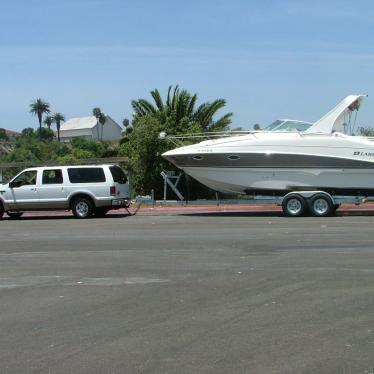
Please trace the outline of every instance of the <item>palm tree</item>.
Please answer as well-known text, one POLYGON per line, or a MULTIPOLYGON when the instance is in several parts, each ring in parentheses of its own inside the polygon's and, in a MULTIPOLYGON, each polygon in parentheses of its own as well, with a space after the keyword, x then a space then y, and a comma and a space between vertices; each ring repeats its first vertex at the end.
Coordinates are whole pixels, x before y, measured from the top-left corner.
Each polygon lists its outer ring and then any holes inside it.
POLYGON ((175 124, 177 129, 181 132, 188 130, 184 128, 179 128, 186 125, 186 121, 189 128, 197 124, 201 131, 215 131, 224 130, 228 128, 231 122, 232 113, 227 114, 217 120, 214 120, 216 113, 226 105, 225 99, 217 99, 211 103, 207 102, 202 104, 196 108, 197 94, 192 95, 186 90, 180 90, 178 86, 173 87, 169 86, 166 102, 164 103, 158 89, 151 91, 154 104, 144 99, 140 99, 132 102, 132 106, 134 110, 134 119, 148 115, 155 115, 163 124, 172 119, 175 124))
POLYGON ((65 121, 65 118, 63 114, 59 113, 55 113, 52 118, 53 118, 53 121, 56 125, 58 141, 60 142, 60 130, 61 122, 65 121))
POLYGON ((100 113, 102 114, 99 117, 99 122, 101 125, 101 139, 100 139, 102 142, 103 138, 103 133, 104 127, 106 120, 106 115, 104 113, 100 113))
POLYGON ((47 127, 49 129, 50 129, 53 122, 53 120, 52 116, 46 116, 46 117, 43 122, 47 127))
POLYGON ((95 116, 97 120, 97 140, 101 139, 100 138, 99 133, 99 127, 100 119, 102 116, 103 115, 101 109, 98 107, 94 107, 92 111, 93 116, 95 116))
POLYGON ((124 125, 125 130, 125 134, 128 134, 130 129, 130 121, 126 118, 124 118, 122 122, 123 127, 124 125))
POLYGON ((30 104, 30 113, 34 115, 37 115, 39 123, 39 136, 41 140, 42 119, 43 114, 49 114, 50 112, 50 104, 44 101, 40 98, 39 98, 30 104))
POLYGON ((124 118, 122 122, 122 124, 125 128, 126 130, 127 128, 130 124, 130 121, 126 118, 124 118))

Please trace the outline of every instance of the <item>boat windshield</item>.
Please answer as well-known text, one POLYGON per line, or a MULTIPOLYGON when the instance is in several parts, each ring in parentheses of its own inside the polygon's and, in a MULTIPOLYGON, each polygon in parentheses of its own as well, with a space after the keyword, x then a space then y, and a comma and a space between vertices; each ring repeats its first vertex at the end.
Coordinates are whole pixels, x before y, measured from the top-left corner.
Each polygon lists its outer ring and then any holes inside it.
POLYGON ((295 131, 302 132, 306 130, 313 125, 311 123, 303 121, 289 120, 276 120, 276 121, 272 123, 263 130, 268 131, 295 131))

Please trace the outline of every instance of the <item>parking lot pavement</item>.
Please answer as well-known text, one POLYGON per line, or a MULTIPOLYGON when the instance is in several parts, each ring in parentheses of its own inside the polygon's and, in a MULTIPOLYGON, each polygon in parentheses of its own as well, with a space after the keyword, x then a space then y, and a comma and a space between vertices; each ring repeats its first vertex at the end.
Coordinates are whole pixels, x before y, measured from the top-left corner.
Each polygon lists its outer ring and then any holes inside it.
POLYGON ((287 373, 369 373, 374 371, 374 216, 343 216, 324 218, 284 218, 278 213, 219 212, 213 213, 192 212, 184 214, 124 216, 116 213, 104 219, 76 220, 70 217, 28 217, 18 221, 6 220, 0 221, 0 322, 0 373, 287 373))
MULTIPOLYGON (((168 204, 164 205, 160 204, 153 206, 149 204, 134 204, 127 210, 125 209, 113 210, 109 212, 109 216, 127 215, 131 214, 146 215, 188 214, 203 213, 234 213, 238 212, 249 213, 262 213, 266 214, 274 212, 281 213, 281 207, 272 203, 262 204, 253 202, 245 204, 227 204, 223 203, 219 204, 200 205, 190 204, 186 205, 174 204, 168 204)), ((342 204, 337 213, 337 215, 374 215, 374 203, 359 204, 361 205, 349 204, 342 204)), ((27 218, 34 217, 65 217, 72 216, 71 211, 43 211, 39 212, 27 212, 22 216, 27 218)), ((5 219, 8 217, 5 213, 5 219)))

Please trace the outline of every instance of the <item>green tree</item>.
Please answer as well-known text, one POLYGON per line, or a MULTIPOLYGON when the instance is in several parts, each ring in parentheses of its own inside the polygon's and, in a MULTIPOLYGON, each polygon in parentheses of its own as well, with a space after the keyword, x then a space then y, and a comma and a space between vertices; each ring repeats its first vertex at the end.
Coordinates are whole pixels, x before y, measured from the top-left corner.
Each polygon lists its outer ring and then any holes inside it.
POLYGON ((76 159, 87 159, 94 158, 95 156, 93 153, 86 150, 80 149, 73 149, 72 154, 72 156, 76 159))
POLYGON ((49 114, 50 112, 50 104, 44 101, 40 98, 39 98, 30 104, 30 113, 37 116, 38 118, 39 124, 39 128, 40 132, 39 133, 41 137, 42 131, 41 133, 42 124, 42 120, 43 114, 49 114))
POLYGON ((131 129, 130 124, 130 123, 129 119, 125 118, 124 118, 122 122, 123 127, 124 125, 125 130, 125 134, 128 134, 130 129, 131 129))
POLYGON ((101 126, 101 137, 100 139, 102 143, 103 140, 103 136, 104 126, 106 122, 106 115, 104 113, 100 113, 102 114, 99 117, 99 122, 101 126))
POLYGON ((373 137, 374 137, 374 128, 372 127, 361 127, 360 129, 360 133, 362 136, 373 137))
POLYGON ((4 128, 0 128, 0 141, 5 141, 9 140, 8 136, 5 129, 4 128))
POLYGON ((215 100, 211 103, 207 102, 196 107, 197 99, 197 94, 192 95, 186 90, 180 90, 178 86, 175 87, 169 86, 167 97, 165 103, 157 89, 150 91, 154 104, 149 101, 142 99, 132 101, 132 105, 134 112, 134 120, 149 115, 156 117, 166 127, 172 126, 171 130, 175 133, 192 132, 201 132, 222 131, 227 129, 231 123, 232 113, 228 113, 216 120, 214 118, 219 110, 223 109, 226 103, 224 99, 219 99, 215 100))
POLYGON ((163 141, 159 139, 159 134, 163 127, 158 119, 151 115, 148 115, 138 118, 131 134, 128 138, 128 141, 123 141, 120 150, 120 154, 129 158, 129 167, 132 172, 132 186, 137 194, 149 194, 151 189, 154 188, 159 195, 162 190, 162 179, 159 172, 168 167, 167 162, 161 157, 161 153, 167 149, 167 144, 163 141))
POLYGON ((101 118, 103 114, 100 108, 98 107, 94 107, 92 111, 93 116, 95 116, 97 120, 97 140, 101 139, 100 138, 99 130, 100 118, 101 118))
POLYGON ((26 128, 22 130, 21 135, 22 138, 28 138, 35 137, 35 133, 33 128, 29 127, 30 128, 26 128))
POLYGON ((136 192, 142 194, 148 194, 152 188, 159 197, 162 193, 163 183, 160 174, 161 170, 173 170, 173 166, 161 157, 162 153, 174 146, 166 141, 158 139, 161 131, 170 134, 184 134, 198 132, 220 131, 228 129, 231 122, 232 113, 226 114, 216 120, 216 113, 225 106, 225 100, 218 99, 210 103, 197 104, 197 94, 191 95, 187 90, 180 90, 178 86, 173 89, 170 85, 165 102, 156 88, 151 93, 153 103, 143 99, 132 101, 134 111, 134 117, 132 122, 131 131, 127 131, 120 143, 120 154, 128 157, 130 167, 133 173, 132 178, 132 184, 136 192))
POLYGON ((42 129, 38 129, 35 133, 39 138, 39 140, 45 141, 49 141, 53 140, 54 136, 54 134, 53 130, 46 128, 40 128, 42 129))
POLYGON ((256 123, 253 127, 254 130, 257 131, 261 130, 261 126, 260 125, 256 123))
POLYGON ((123 125, 126 130, 130 124, 130 121, 126 118, 124 118, 122 122, 122 126, 123 125))
POLYGON ((71 142, 71 146, 75 149, 79 149, 87 151, 94 155, 94 157, 103 157, 103 153, 105 152, 105 143, 101 143, 97 141, 89 139, 79 138, 74 138, 71 142))
POLYGON ((51 129, 51 126, 53 122, 53 117, 51 116, 46 116, 46 117, 43 122, 47 127, 49 129, 51 129))
POLYGON ((52 118, 54 123, 56 124, 57 134, 58 142, 60 142, 60 134, 61 122, 65 121, 65 118, 63 114, 59 113, 55 113, 52 118))

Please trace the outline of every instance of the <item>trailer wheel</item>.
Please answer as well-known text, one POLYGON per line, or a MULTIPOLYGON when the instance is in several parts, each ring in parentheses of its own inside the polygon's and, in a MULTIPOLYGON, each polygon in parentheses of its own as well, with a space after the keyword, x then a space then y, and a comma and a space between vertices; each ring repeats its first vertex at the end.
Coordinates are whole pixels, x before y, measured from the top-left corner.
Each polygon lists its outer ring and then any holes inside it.
POLYGON ((288 216, 297 217, 302 215, 306 211, 307 205, 305 199, 301 196, 296 194, 294 195, 290 195, 285 198, 282 203, 282 208, 284 213, 288 216))
POLYGON ((319 217, 323 217, 327 216, 331 214, 335 211, 335 207, 330 197, 324 194, 316 194, 311 198, 310 203, 310 210, 313 215, 319 217))

